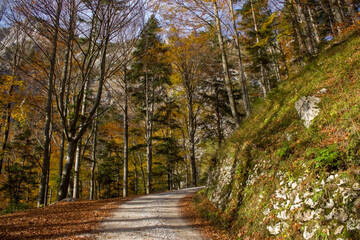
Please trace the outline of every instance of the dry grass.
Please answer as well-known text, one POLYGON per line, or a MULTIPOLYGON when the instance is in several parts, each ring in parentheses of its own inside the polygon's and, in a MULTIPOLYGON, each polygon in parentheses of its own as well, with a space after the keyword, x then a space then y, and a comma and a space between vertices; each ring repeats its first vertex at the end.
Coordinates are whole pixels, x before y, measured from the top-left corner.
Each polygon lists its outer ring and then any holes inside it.
POLYGON ((187 196, 182 200, 180 204, 182 213, 185 217, 191 224, 194 227, 199 231, 203 233, 203 234, 207 239, 218 240, 228 240, 235 239, 226 231, 221 229, 210 221, 202 217, 201 217, 199 212, 195 207, 193 200, 193 198, 195 194, 192 194, 187 196))

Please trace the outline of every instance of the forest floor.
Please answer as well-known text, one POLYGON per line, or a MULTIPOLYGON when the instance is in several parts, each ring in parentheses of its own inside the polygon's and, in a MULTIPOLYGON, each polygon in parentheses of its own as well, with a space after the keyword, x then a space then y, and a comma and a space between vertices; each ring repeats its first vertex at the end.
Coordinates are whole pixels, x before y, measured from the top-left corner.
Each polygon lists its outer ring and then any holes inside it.
POLYGON ((104 200, 65 202, 56 203, 44 208, 34 209, 4 215, 0 216, 0 239, 4 239, 8 240, 13 239, 91 239, 91 233, 98 229, 100 223, 114 211, 123 203, 132 199, 133 197, 129 198, 119 198, 104 200))
POLYGON ((193 201, 193 195, 202 188, 190 188, 138 197, 107 199, 109 200, 87 200, 71 202, 60 202, 44 208, 33 209, 0 216, 0 239, 97 239, 173 239, 227 239, 224 233, 211 226, 209 222, 201 218, 194 206, 193 201))

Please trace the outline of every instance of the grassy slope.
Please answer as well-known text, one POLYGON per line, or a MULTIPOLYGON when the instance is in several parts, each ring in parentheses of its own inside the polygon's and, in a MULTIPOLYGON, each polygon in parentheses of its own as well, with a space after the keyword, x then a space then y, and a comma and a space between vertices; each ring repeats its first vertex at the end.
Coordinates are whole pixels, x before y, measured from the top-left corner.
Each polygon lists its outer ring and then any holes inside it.
MULTIPOLYGON (((264 209, 272 196, 278 182, 276 175, 279 171, 285 173, 289 179, 295 179, 305 172, 309 172, 308 182, 317 180, 331 171, 349 175, 354 182, 359 182, 360 146, 360 34, 356 31, 351 37, 326 49, 297 75, 292 77, 272 92, 267 101, 259 103, 255 106, 252 114, 227 141, 217 156, 220 162, 224 159, 234 159, 236 167, 232 183, 226 188, 232 188, 234 192, 238 192, 238 196, 233 194, 228 199, 221 219, 218 213, 213 218, 231 227, 236 235, 242 232, 252 232, 254 237, 266 236, 266 227, 260 227, 256 224, 261 216, 259 209, 264 209), (303 96, 316 95, 322 99, 319 105, 321 111, 309 129, 305 128, 294 107, 296 101, 303 96), (242 188, 234 182, 244 182, 247 172, 262 160, 266 163, 262 167, 266 169, 268 174, 254 185, 242 188), (263 195, 262 205, 257 207, 259 194, 263 195), (317 95, 318 91, 324 88, 328 90, 325 94, 317 95), (237 205, 237 199, 242 199, 241 204, 237 205), (287 136, 291 135, 291 141, 287 140, 287 136), (260 235, 256 236, 257 231, 260 235)), ((208 194, 210 195, 216 183, 209 190, 208 194)), ((290 231, 290 236, 296 233, 290 231)))

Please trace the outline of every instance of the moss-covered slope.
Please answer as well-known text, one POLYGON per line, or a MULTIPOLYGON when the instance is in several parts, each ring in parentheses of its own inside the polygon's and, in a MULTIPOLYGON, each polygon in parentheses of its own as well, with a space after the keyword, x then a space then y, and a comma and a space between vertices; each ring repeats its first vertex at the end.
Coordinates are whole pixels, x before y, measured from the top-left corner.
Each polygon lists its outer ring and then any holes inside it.
POLYGON ((326 49, 296 76, 285 82, 272 92, 267 101, 258 104, 251 115, 227 141, 216 157, 218 163, 212 168, 207 194, 210 200, 223 212, 221 218, 239 239, 337 239, 360 239, 360 166, 360 36, 358 31, 345 40, 326 49), (295 108, 295 102, 305 96, 315 96, 321 99, 319 106, 320 113, 315 118, 309 128, 305 127, 295 108))

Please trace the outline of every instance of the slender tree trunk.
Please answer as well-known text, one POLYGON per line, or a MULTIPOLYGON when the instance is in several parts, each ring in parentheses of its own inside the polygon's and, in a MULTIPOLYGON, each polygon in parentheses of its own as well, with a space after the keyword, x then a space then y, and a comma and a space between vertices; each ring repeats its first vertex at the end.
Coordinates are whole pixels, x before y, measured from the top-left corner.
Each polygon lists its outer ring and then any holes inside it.
POLYGON ((219 87, 217 84, 215 87, 215 95, 216 99, 215 100, 216 110, 215 112, 216 114, 217 130, 218 146, 219 150, 222 144, 223 136, 222 130, 221 117, 220 107, 219 100, 220 102, 219 93, 219 87))
MULTIPOLYGON (((80 170, 82 146, 82 138, 80 138, 77 148, 77 152, 75 162, 74 182, 73 193, 73 198, 78 198, 79 196, 79 186, 80 170)), ((90 87, 90 81, 88 80, 85 85, 84 93, 82 101, 81 111, 81 115, 84 116, 85 116, 87 108, 87 100, 90 87)), ((80 127, 81 129, 83 126, 85 121, 81 120, 80 127)))
POLYGON ((72 197, 75 199, 79 197, 79 182, 80 170, 80 166, 82 147, 82 141, 80 140, 77 146, 76 154, 75 159, 74 176, 73 188, 73 192, 72 197))
POLYGON ((236 18, 233 7, 233 0, 229 0, 229 4, 232 17, 232 22, 235 33, 236 47, 237 51, 238 63, 239 78, 241 79, 239 82, 240 85, 242 90, 242 98, 245 111, 246 117, 250 115, 251 111, 251 109, 248 91, 246 78, 244 69, 243 65, 242 54, 241 49, 239 32, 237 29, 236 18))
POLYGON ((50 188, 49 201, 48 200, 49 204, 50 206, 52 202, 52 188, 50 188))
POLYGON ((306 46, 309 53, 309 54, 314 55, 316 52, 315 46, 313 44, 313 39, 309 21, 305 13, 305 9, 304 9, 300 0, 296 0, 296 3, 294 4, 297 11, 297 13, 303 24, 303 26, 306 42, 306 46))
POLYGON ((341 32, 341 29, 339 25, 338 25, 335 27, 334 23, 335 25, 336 21, 335 18, 331 9, 329 1, 325 0, 320 0, 319 2, 323 10, 324 10, 328 17, 331 29, 334 36, 338 36, 341 32))
POLYGON ((286 59, 283 48, 281 43, 277 41, 275 41, 276 45, 276 47, 280 55, 281 60, 285 71, 286 80, 287 79, 289 78, 289 70, 288 68, 286 59))
POLYGON ((307 6, 308 14, 311 27, 312 27, 312 31, 314 34, 314 39, 317 45, 318 46, 319 46, 321 42, 319 29, 318 25, 315 21, 313 15, 314 15, 313 11, 314 11, 308 4, 307 6))
POLYGON ((99 181, 98 182, 97 186, 98 184, 98 192, 97 190, 98 197, 96 198, 100 199, 101 197, 101 185, 99 181))
POLYGON ((59 31, 60 17, 62 9, 62 0, 57 0, 57 12, 55 18, 54 34, 52 41, 52 52, 50 62, 50 66, 48 84, 47 94, 46 113, 44 131, 44 146, 43 144, 44 150, 43 155, 42 174, 40 183, 38 199, 37 206, 39 207, 44 204, 44 200, 46 185, 46 179, 49 168, 50 160, 50 140, 51 142, 50 133, 50 129, 52 110, 52 97, 53 85, 55 74, 55 69, 57 52, 58 42, 58 35, 59 31))
MULTIPOLYGON (((2 167, 5 156, 5 152, 7 147, 7 144, 9 136, 11 123, 11 103, 8 103, 6 107, 6 120, 4 128, 4 137, 1 151, 0 162, 0 175, 2 171, 2 167)), ((11 96, 13 92, 13 85, 11 85, 9 91, 9 96, 11 96)))
POLYGON ((146 129, 145 137, 146 141, 146 149, 147 169, 147 179, 146 194, 148 194, 152 193, 152 134, 153 118, 154 99, 153 92, 153 79, 150 80, 147 74, 145 78, 146 83, 145 84, 146 109, 146 121, 145 125, 146 129), (151 85, 150 87, 150 82, 151 80, 151 85))
POLYGON ((195 142, 196 124, 196 120, 193 111, 193 99, 192 92, 188 92, 187 100, 188 104, 188 112, 189 130, 188 130, 190 149, 190 160, 192 171, 192 187, 196 187, 198 183, 197 180, 196 158, 195 155, 195 142))
POLYGON ((140 162, 140 168, 141 170, 143 183, 144 193, 146 193, 146 180, 145 173, 143 165, 143 162, 141 156, 139 152, 137 152, 138 157, 140 162))
POLYGON ((281 77, 280 72, 279 61, 277 57, 276 55, 275 57, 276 52, 274 51, 276 51, 272 45, 271 47, 270 45, 269 50, 272 56, 273 65, 276 78, 277 82, 277 83, 281 83, 281 77))
POLYGON ((344 20, 341 8, 338 5, 338 4, 337 0, 329 0, 330 6, 333 13, 335 19, 337 23, 338 27, 340 30, 340 32, 343 24, 344 24, 344 20))
MULTIPOLYGON (((260 85, 262 89, 264 99, 266 99, 269 92, 270 92, 271 88, 270 83, 266 77, 265 74, 265 67, 262 61, 261 60, 260 66, 260 70, 261 78, 260 85)), ((259 43, 258 28, 257 22, 252 0, 250 0, 251 6, 254 29, 256 33, 256 42, 259 43)), ((258 54, 260 58, 261 54, 260 50, 259 49, 258 54)))
POLYGON ((293 29, 294 27, 296 39, 299 46, 300 51, 302 54, 303 55, 307 55, 307 48, 305 44, 299 22, 298 21, 296 13, 293 2, 291 0, 287 0, 289 5, 290 15, 292 21, 293 29))
POLYGON ((224 73, 225 85, 228 94, 229 102, 230 107, 233 119, 236 125, 239 126, 240 122, 238 111, 236 107, 235 100, 233 92, 229 69, 227 56, 223 39, 222 30, 219 16, 217 3, 216 0, 213 0, 213 7, 215 15, 215 19, 216 25, 217 35, 220 47, 222 59, 222 65, 224 73))
POLYGON ((121 173, 121 168, 120 157, 118 153, 116 154, 117 156, 117 165, 116 163, 117 167, 116 170, 117 176, 116 187, 117 193, 117 197, 120 197, 120 190, 121 186, 120 188, 121 183, 120 185, 121 176, 120 171, 121 173))
POLYGON ((345 2, 342 0, 337 0, 338 5, 342 18, 343 22, 347 21, 346 20, 346 17, 344 9, 345 9, 345 2))
POLYGON ((138 177, 137 164, 135 156, 133 154, 134 162, 134 175, 135 179, 134 190, 136 196, 138 193, 138 180, 139 182, 138 177))
MULTIPOLYGON (((138 165, 136 160, 135 151, 132 151, 132 153, 134 161, 135 170, 136 186, 138 187, 134 188, 137 190, 135 192, 136 196, 139 191, 139 185, 138 181, 139 183, 137 172, 137 165, 138 165)), ((144 179, 145 179, 145 176, 142 164, 142 162, 139 152, 138 154, 140 169, 142 176, 144 191, 146 191, 146 183, 144 179)))
POLYGON ((59 179, 60 181, 61 177, 63 169, 64 154, 65 148, 65 134, 62 130, 61 137, 60 149, 59 164, 59 171, 58 173, 59 179))
POLYGON ((355 24, 360 21, 360 14, 359 16, 357 8, 354 2, 354 0, 345 0, 347 7, 348 12, 352 20, 355 24))
POLYGON ((129 138, 128 131, 128 90, 127 81, 126 70, 126 66, 124 66, 124 167, 123 172, 124 170, 123 183, 123 197, 127 197, 128 195, 128 162, 129 158, 128 139, 129 138))
POLYGON ((94 199, 95 189, 95 175, 96 159, 97 141, 97 137, 98 133, 97 128, 97 120, 96 117, 94 121, 93 132, 93 138, 92 155, 92 161, 91 174, 90 191, 90 198, 91 200, 94 199))
POLYGON ((42 205, 47 206, 48 204, 48 199, 47 201, 48 196, 49 186, 49 180, 50 168, 49 168, 46 178, 45 194, 44 199, 44 204, 42 205))

